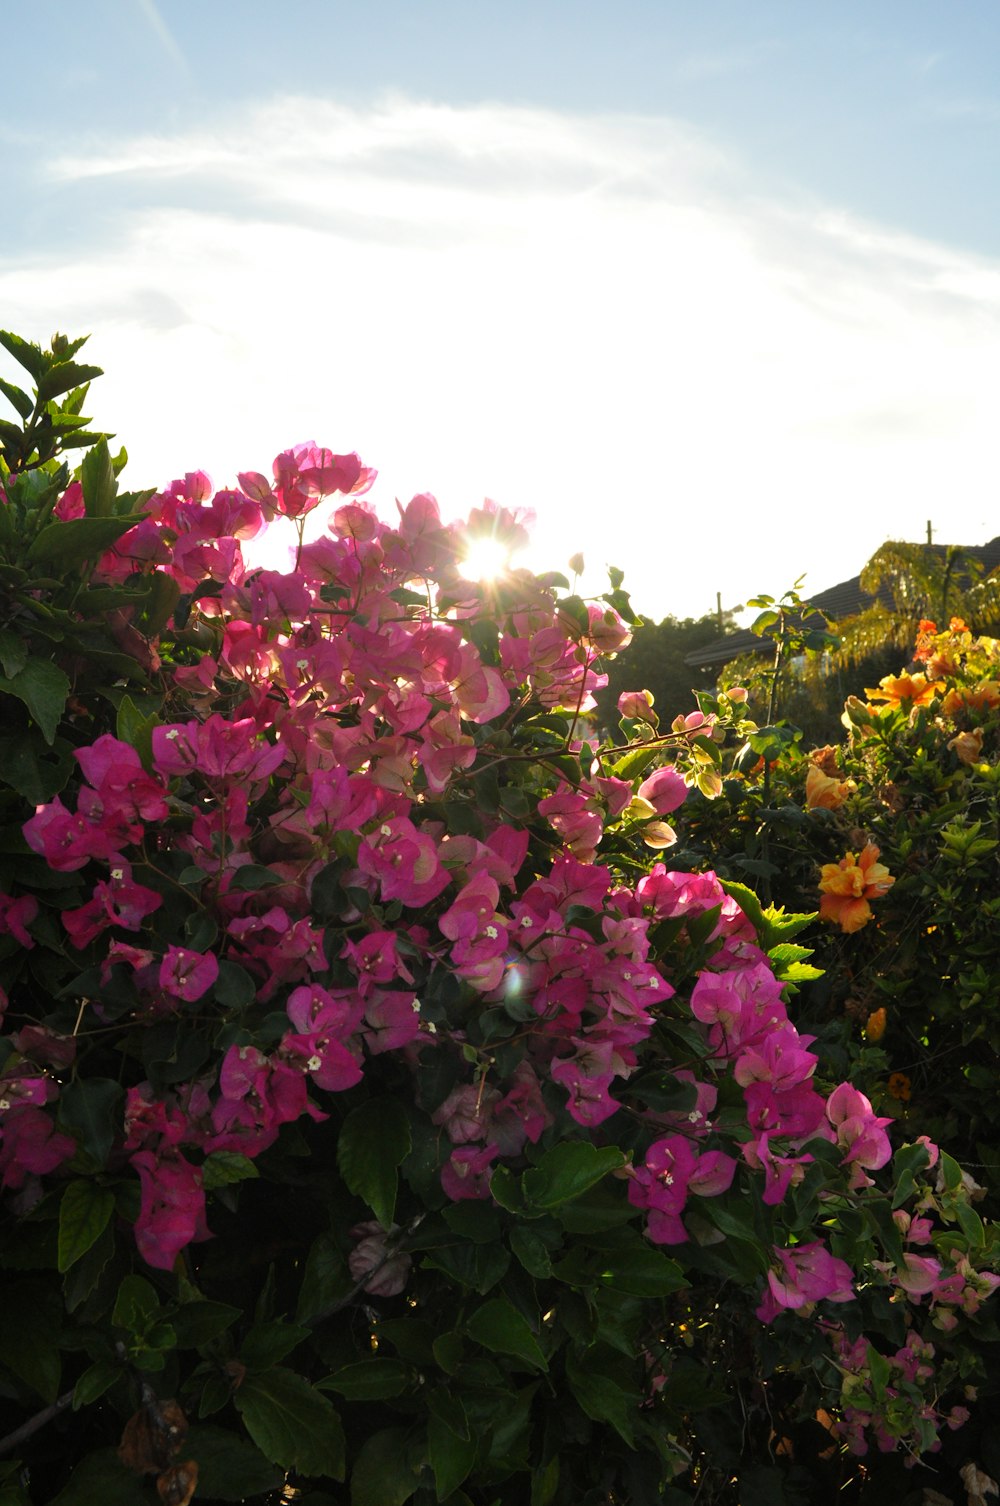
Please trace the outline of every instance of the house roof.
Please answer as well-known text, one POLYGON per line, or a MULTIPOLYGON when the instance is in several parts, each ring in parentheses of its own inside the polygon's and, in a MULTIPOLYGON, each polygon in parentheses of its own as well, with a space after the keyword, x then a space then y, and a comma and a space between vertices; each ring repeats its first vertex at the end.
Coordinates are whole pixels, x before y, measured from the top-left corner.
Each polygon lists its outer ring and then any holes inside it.
MULTIPOLYGON (((857 615, 879 601, 888 606, 892 606, 892 597, 888 586, 884 585, 874 595, 862 588, 859 575, 810 596, 810 604, 835 622, 857 615)), ((743 654, 773 651, 770 640, 756 636, 748 630, 742 630, 723 637, 685 656, 684 662, 690 667, 705 668, 722 665, 743 654)), ((924 548, 943 562, 949 550, 958 548, 963 556, 979 561, 986 576, 1000 568, 1000 535, 982 545, 968 545, 924 544, 924 548)), ((817 615, 814 626, 823 627, 822 621, 817 615)), ((809 616, 803 620, 809 624, 809 616)))

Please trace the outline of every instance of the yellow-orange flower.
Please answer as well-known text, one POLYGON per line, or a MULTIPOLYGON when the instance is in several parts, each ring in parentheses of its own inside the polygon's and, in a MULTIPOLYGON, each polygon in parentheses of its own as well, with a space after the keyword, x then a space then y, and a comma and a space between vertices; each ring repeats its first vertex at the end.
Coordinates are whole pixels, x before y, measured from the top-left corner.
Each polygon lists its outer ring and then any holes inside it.
POLYGON ((823 773, 832 778, 839 774, 838 749, 830 745, 811 749, 808 755, 808 762, 820 769, 823 773))
POLYGON ((862 928, 872 917, 869 900, 883 896, 895 881, 885 866, 878 862, 879 849, 869 842, 858 856, 849 852, 837 863, 823 865, 819 887, 821 892, 820 917, 839 924, 844 933, 852 933, 862 928))
POLYGON ((870 700, 886 702, 886 708, 901 706, 915 707, 927 705, 944 686, 938 681, 929 681, 923 673, 910 674, 905 671, 898 676, 887 675, 880 680, 878 689, 866 688, 866 694, 870 700))
POLYGON ((811 810, 819 808, 835 810, 841 806, 856 787, 852 781, 832 778, 816 765, 811 765, 807 772, 805 790, 807 808, 811 810))
POLYGON ((981 758, 984 733, 980 726, 972 730, 958 733, 947 744, 948 749, 955 752, 956 756, 961 763, 970 766, 979 762, 981 758))
POLYGON ((957 687, 948 691, 942 702, 942 712, 948 716, 963 710, 977 711, 981 712, 993 710, 1000 706, 1000 682, 988 680, 973 686, 957 687))
POLYGON ((904 1072, 894 1072, 888 1077, 887 1088, 890 1096, 898 1100, 905 1102, 909 1101, 912 1095, 912 1087, 910 1078, 904 1072))

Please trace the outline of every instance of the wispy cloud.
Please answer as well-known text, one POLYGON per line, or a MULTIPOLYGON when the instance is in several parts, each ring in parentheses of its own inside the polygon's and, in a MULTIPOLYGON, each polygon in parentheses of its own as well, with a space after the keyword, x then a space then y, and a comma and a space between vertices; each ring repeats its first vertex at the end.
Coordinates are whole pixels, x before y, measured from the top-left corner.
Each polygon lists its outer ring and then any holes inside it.
POLYGON ((490 496, 538 512, 537 557, 557 568, 574 549, 627 569, 640 609, 692 613, 787 584, 804 571, 813 590, 850 575, 886 536, 922 537, 925 520, 972 543, 989 527, 998 445, 990 395, 1000 379, 1000 265, 848 217, 831 205, 759 199, 744 167, 677 122, 633 117, 584 118, 490 104, 462 109, 396 98, 365 108, 288 97, 181 135, 111 145, 51 162, 47 192, 89 207, 73 251, 53 247, 45 263, 0 250, 0 293, 8 321, 27 332, 93 328, 91 355, 110 373, 94 390, 98 413, 127 442, 136 486, 205 464, 221 484, 303 437, 358 450, 382 471, 376 498, 434 489, 452 515, 490 496))
POLYGON ((164 52, 187 80, 194 76, 188 61, 167 25, 154 0, 136 0, 137 7, 159 42, 164 52))

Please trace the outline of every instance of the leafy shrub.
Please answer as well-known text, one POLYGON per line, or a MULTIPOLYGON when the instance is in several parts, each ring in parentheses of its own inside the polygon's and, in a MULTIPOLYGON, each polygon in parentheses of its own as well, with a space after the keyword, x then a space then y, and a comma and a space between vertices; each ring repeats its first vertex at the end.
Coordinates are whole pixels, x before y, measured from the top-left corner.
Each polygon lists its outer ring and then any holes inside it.
POLYGON ((76 341, 41 348, 3 338, 35 383, 35 397, 4 385, 25 426, 2 429, 2 703, 13 719, 5 757, 0 932, 4 1307, 0 1383, 9 1423, 4 1503, 274 1500, 287 1478, 311 1505, 430 1506, 793 1499, 796 1446, 829 1455, 815 1489, 839 1488, 870 1444, 902 1462, 962 1422, 998 1246, 956 1162, 914 1126, 895 1146, 864 1093, 824 1071, 788 1010, 812 971, 797 937, 814 917, 762 905, 750 888, 665 867, 674 811, 719 808, 726 737, 752 737, 739 693, 712 700, 661 735, 641 695, 623 698, 623 742, 602 748, 585 730, 603 659, 628 642, 629 604, 618 579, 597 603, 572 596, 563 578, 510 570, 477 585, 460 573, 472 539, 518 540, 517 516, 489 505, 446 527, 431 496, 414 497, 390 527, 363 498, 375 476, 355 457, 301 444, 222 492, 196 471, 157 493, 120 497, 106 439, 94 443, 74 481, 59 459, 83 399, 76 341), (242 546, 282 514, 299 533, 292 571, 247 566, 242 546), (333 495, 326 536, 304 545, 304 516, 333 495))

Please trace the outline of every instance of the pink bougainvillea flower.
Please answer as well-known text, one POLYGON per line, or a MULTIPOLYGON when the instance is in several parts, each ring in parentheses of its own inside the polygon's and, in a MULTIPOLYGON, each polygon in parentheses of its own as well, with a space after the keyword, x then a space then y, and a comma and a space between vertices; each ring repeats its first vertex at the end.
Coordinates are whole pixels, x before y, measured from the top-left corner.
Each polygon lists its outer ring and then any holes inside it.
POLYGON ((36 897, 27 895, 14 898, 5 894, 0 894, 0 935, 10 935, 23 947, 30 949, 36 945, 27 928, 37 917, 39 906, 36 897))
POLYGON ((846 1262, 831 1255, 821 1240, 787 1249, 774 1247, 775 1262, 767 1274, 768 1288, 756 1314, 762 1322, 771 1322, 780 1310, 810 1310, 813 1304, 821 1300, 841 1303, 853 1300, 852 1272, 846 1262))
POLYGON ((76 1153, 76 1143, 71 1137, 57 1131, 48 1113, 28 1101, 12 1105, 6 1113, 0 1113, 0 1186, 10 1189, 22 1188, 27 1175, 47 1175, 76 1153))
POLYGON ((158 1157, 152 1150, 141 1150, 131 1156, 131 1164, 139 1176, 141 1185, 141 1211, 133 1229, 139 1252, 148 1265, 158 1269, 171 1270, 178 1255, 191 1242, 211 1237, 205 1221, 205 1200, 201 1172, 183 1157, 175 1153, 158 1157))
POLYGON ((639 785, 638 796, 647 801, 659 815, 666 815, 679 808, 685 801, 689 792, 682 775, 671 765, 665 765, 657 770, 639 785))
POLYGON ((202 997, 219 978, 219 963, 214 953, 202 953, 186 948, 170 945, 161 963, 158 976, 159 986, 171 996, 187 1002, 193 1002, 202 997))
POLYGON ((879 861, 879 849, 869 841, 858 856, 850 851, 840 862, 822 865, 820 885, 821 896, 820 917, 838 924, 845 933, 852 933, 862 928, 873 917, 869 900, 883 896, 896 880, 879 861))

